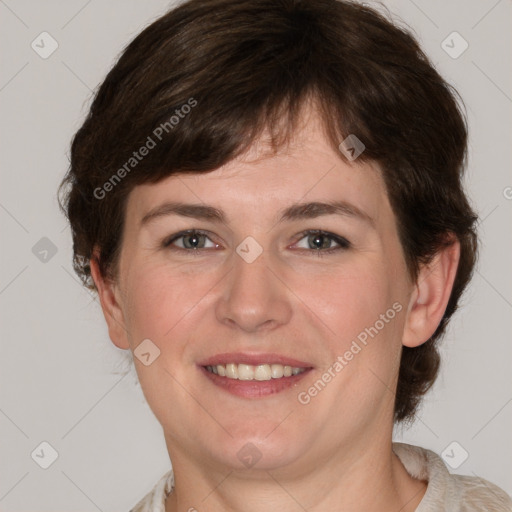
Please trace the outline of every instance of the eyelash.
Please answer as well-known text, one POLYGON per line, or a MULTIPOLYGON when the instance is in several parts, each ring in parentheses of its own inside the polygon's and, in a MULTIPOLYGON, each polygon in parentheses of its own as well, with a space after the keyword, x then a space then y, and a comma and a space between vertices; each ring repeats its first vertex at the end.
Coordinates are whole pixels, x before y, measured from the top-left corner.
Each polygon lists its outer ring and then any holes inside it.
MULTIPOLYGON (((335 247, 327 249, 298 249, 313 253, 318 257, 322 257, 341 251, 349 249, 352 245, 347 239, 326 231, 320 230, 307 230, 300 233, 296 243, 306 236, 311 235, 320 235, 328 238, 337 243, 339 247, 335 247)), ((192 249, 176 247, 171 247, 172 243, 188 235, 203 235, 209 238, 207 232, 196 229, 190 229, 172 235, 162 243, 162 247, 167 249, 191 253, 195 256, 200 256, 202 252, 209 249, 202 248, 198 249, 192 249)))

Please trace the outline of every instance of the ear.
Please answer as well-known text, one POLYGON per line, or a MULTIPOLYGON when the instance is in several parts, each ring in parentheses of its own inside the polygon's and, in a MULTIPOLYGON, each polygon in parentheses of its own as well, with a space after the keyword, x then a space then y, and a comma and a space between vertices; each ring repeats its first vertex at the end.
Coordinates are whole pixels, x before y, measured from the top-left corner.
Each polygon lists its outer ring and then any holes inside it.
POLYGON ((97 289, 102 309, 108 328, 110 340, 120 349, 128 349, 130 348, 124 316, 121 304, 121 298, 118 286, 112 281, 106 278, 101 274, 98 263, 99 257, 99 251, 94 249, 93 256, 90 260, 91 273, 97 289))
POLYGON ((451 244, 441 249, 428 264, 421 267, 409 304, 402 342, 404 346, 413 347, 419 346, 432 336, 440 323, 446 309, 451 293, 457 270, 460 257, 460 243, 454 236, 451 244))

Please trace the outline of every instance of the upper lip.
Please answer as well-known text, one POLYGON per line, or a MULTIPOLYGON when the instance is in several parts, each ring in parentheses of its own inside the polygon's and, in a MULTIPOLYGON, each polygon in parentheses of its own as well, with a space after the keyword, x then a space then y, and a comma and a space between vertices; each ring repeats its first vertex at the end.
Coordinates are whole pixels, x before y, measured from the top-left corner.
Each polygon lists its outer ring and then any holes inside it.
POLYGON ((263 364, 280 364, 286 367, 286 365, 299 368, 312 368, 311 364, 306 362, 278 354, 270 353, 246 353, 238 352, 236 353, 226 353, 218 354, 203 360, 198 363, 201 366, 208 366, 223 365, 231 363, 238 363, 251 365, 255 366, 263 364))

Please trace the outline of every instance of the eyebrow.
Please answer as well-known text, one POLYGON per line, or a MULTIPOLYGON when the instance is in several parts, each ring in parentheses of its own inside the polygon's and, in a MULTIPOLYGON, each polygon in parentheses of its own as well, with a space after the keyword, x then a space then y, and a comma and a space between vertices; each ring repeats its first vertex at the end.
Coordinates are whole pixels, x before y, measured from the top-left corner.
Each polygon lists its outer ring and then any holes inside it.
MULTIPOLYGON (((296 203, 279 211, 280 215, 278 222, 290 221, 308 219, 328 215, 338 215, 346 217, 350 217, 364 221, 372 227, 375 227, 375 220, 368 214, 354 205, 345 201, 337 200, 339 201, 321 202, 296 203)), ((141 226, 147 224, 151 221, 163 216, 174 215, 209 221, 217 223, 226 223, 226 216, 223 211, 210 205, 175 202, 167 202, 154 208, 144 215, 141 220, 141 226)))

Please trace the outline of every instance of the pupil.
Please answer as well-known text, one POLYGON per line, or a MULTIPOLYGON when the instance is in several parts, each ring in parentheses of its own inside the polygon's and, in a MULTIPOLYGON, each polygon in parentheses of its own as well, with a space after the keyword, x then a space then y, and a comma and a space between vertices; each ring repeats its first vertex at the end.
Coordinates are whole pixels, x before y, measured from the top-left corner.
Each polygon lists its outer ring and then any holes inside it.
POLYGON ((199 235, 189 235, 188 237, 189 241, 189 245, 193 248, 197 248, 197 246, 199 239, 199 235), (190 241, 193 240, 193 241, 191 244, 190 241))
POLYGON ((313 238, 313 242, 317 248, 322 248, 320 247, 324 246, 326 245, 322 243, 322 239, 324 239, 324 235, 320 234, 315 234, 317 235, 311 235, 313 238))

